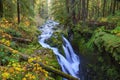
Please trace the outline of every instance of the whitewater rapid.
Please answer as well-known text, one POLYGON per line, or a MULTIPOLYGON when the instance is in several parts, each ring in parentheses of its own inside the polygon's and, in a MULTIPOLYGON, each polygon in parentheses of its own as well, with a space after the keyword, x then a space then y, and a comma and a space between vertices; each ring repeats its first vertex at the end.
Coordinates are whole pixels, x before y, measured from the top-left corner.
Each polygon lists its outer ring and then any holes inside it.
MULTIPOLYGON (((41 34, 38 38, 39 38, 39 43, 43 46, 41 47, 52 49, 57 58, 58 62, 60 65, 62 69, 62 71, 75 77, 78 78, 80 77, 79 73, 80 69, 79 71, 80 60, 79 58, 74 51, 69 41, 63 36, 62 35, 63 41, 63 46, 62 44, 63 48, 64 51, 65 55, 64 57, 59 51, 58 48, 54 47, 52 47, 48 44, 45 42, 45 41, 51 37, 55 30, 53 29, 57 26, 55 25, 59 25, 60 24, 56 22, 51 20, 47 20, 49 21, 45 21, 47 22, 39 28, 42 33, 41 34)), ((63 79, 66 80, 68 79, 63 79)))

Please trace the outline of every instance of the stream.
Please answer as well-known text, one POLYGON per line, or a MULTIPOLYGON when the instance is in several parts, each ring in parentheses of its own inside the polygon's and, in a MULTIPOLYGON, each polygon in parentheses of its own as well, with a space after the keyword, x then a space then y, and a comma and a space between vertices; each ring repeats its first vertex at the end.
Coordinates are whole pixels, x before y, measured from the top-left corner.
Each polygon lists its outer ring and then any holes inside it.
MULTIPOLYGON (((39 38, 39 43, 43 46, 41 47, 52 49, 57 58, 58 62, 61 67, 62 71, 75 77, 79 79, 80 77, 80 70, 79 68, 80 64, 80 60, 79 58, 74 51, 69 41, 63 36, 62 35, 63 42, 63 46, 62 44, 63 48, 64 51, 65 55, 64 57, 59 51, 58 48, 54 47, 52 47, 48 44, 45 42, 45 41, 51 37, 55 30, 53 29, 57 26, 55 25, 59 25, 60 24, 56 22, 51 20, 47 20, 45 24, 44 24, 38 29, 42 32, 41 35, 37 38, 39 38)), ((66 79, 62 78, 64 79, 62 80, 68 80, 66 79)))

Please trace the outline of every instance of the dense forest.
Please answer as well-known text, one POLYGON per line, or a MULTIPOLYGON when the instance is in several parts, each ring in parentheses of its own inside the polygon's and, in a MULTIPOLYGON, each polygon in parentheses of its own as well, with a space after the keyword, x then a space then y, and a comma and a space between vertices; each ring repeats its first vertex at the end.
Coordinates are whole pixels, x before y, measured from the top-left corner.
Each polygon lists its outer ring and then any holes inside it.
MULTIPOLYGON (((68 73, 62 72, 61 65, 57 62, 59 62, 54 53, 51 49, 45 48, 41 44, 40 46, 38 36, 42 34, 42 31, 39 30, 40 26, 45 27, 46 21, 49 20, 54 20, 60 24, 56 26, 58 30, 54 32, 52 37, 47 40, 46 42, 53 46, 58 48, 61 54, 65 55, 64 50, 61 45, 65 43, 62 39, 62 34, 66 37, 72 45, 75 52, 80 58, 80 67, 82 70, 79 75, 85 76, 80 78, 80 80, 120 80, 120 0, 0 0, 0 80, 62 80, 62 78, 66 78, 68 80, 78 80, 76 77, 68 73)), ((47 28, 46 31, 47 33, 47 28)))

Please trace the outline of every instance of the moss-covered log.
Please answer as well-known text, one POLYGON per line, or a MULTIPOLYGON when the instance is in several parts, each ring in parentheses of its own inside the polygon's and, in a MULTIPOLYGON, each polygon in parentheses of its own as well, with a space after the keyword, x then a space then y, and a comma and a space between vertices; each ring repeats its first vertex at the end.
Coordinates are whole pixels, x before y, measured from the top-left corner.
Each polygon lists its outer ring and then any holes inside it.
POLYGON ((29 39, 20 38, 16 37, 12 37, 12 40, 22 43, 28 43, 33 42, 29 39))
MULTIPOLYGON (((50 66, 46 65, 41 62, 33 61, 33 63, 37 63, 44 69, 49 72, 53 72, 53 73, 61 76, 69 80, 78 80, 78 79, 72 76, 61 71, 50 66)), ((18 56, 19 54, 26 62, 28 60, 30 56, 27 55, 20 52, 17 52, 18 56)), ((2 44, 0 44, 0 46, 2 46, 6 49, 12 52, 13 51, 17 51, 15 50, 10 47, 6 46, 2 44)))
POLYGON ((111 55, 118 64, 120 64, 120 36, 118 36, 114 34, 104 32, 100 31, 95 33, 93 43, 94 41, 94 46, 101 52, 107 53, 111 55))
MULTIPOLYGON (((69 80, 78 80, 78 79, 74 77, 63 72, 61 72, 61 71, 49 66, 44 64, 40 62, 38 62, 39 65, 44 69, 50 72, 52 72, 63 77, 68 79, 69 80)), ((34 63, 37 63, 37 62, 34 61, 34 63)))
MULTIPOLYGON (((32 42, 32 40, 19 37, 12 37, 4 36, 6 37, 1 37, 3 38, 11 40, 12 39, 14 41, 21 43, 26 43, 27 44, 32 42)), ((2 35, 3 35, 3 34, 2 33, 2 35)))
POLYGON ((116 23, 105 22, 93 21, 88 21, 87 23, 89 27, 94 27, 92 26, 96 27, 105 26, 106 29, 114 29, 116 27, 116 23))

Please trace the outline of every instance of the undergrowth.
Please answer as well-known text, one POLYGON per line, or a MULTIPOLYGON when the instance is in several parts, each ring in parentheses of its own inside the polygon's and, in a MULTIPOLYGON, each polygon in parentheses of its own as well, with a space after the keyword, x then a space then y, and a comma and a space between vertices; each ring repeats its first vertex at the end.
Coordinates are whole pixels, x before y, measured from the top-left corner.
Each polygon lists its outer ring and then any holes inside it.
POLYGON ((21 22, 18 26, 18 24, 13 22, 13 23, 8 21, 7 19, 3 18, 4 19, 0 20, 0 80, 9 80, 7 79, 14 80, 30 80, 49 79, 54 80, 46 70, 42 69, 42 67, 37 64, 33 64, 32 61, 35 60, 39 62, 41 62, 48 65, 54 66, 58 68, 60 66, 55 66, 58 65, 57 61, 51 50, 42 48, 38 42, 38 40, 37 38, 40 33, 35 25, 36 24, 31 24, 31 21, 27 20, 23 22, 21 22), (25 61, 18 53, 22 53, 24 55, 28 54, 26 55, 32 56, 27 60, 29 61, 25 61), (23 39, 22 40, 26 39, 30 41, 31 42, 19 42, 19 39, 23 39), (17 40, 14 39, 18 38, 17 39, 17 40))
POLYGON ((119 74, 120 70, 119 71, 120 63, 120 44, 119 46, 120 40, 120 17, 118 12, 115 16, 110 15, 110 16, 98 19, 98 21, 103 22, 107 22, 114 23, 116 24, 114 28, 109 29, 110 25, 108 26, 101 26, 99 27, 97 26, 96 25, 94 30, 86 25, 87 26, 83 28, 80 23, 75 28, 73 28, 74 33, 74 37, 73 38, 72 43, 75 49, 88 60, 87 63, 88 69, 90 72, 86 75, 91 76, 89 77, 93 80, 99 79, 97 80, 106 80, 104 79, 113 80, 119 80, 120 78, 119 74))

